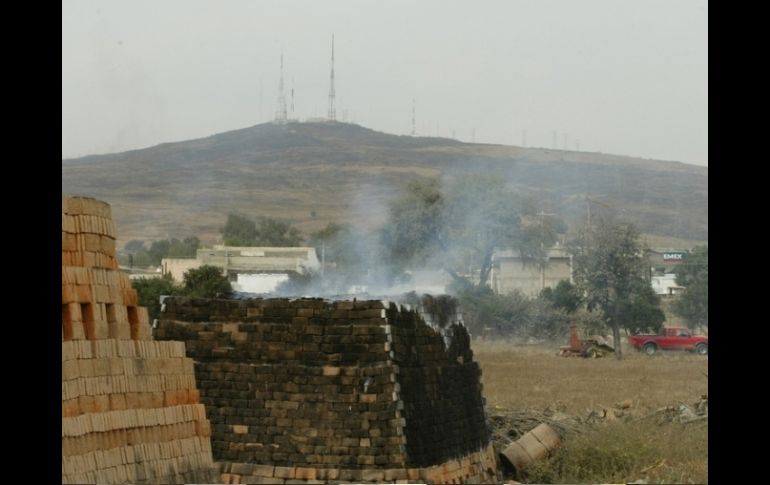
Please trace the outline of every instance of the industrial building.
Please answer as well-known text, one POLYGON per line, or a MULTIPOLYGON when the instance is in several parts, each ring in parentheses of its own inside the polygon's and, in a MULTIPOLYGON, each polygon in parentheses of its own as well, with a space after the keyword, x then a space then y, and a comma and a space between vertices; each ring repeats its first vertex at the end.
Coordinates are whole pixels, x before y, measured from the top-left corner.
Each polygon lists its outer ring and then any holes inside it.
POLYGON ((490 287, 498 294, 508 294, 516 290, 520 291, 529 297, 535 297, 546 287, 554 287, 562 280, 572 281, 572 257, 564 248, 555 247, 547 250, 545 264, 522 256, 518 250, 497 250, 492 257, 492 267, 489 278, 490 287))
POLYGON ((161 263, 162 273, 171 275, 175 281, 181 282, 186 271, 206 265, 218 266, 229 278, 234 290, 253 293, 265 293, 273 291, 279 284, 289 279, 291 275, 303 275, 320 270, 321 266, 314 247, 236 247, 217 245, 210 249, 198 249, 196 258, 164 258, 161 263))

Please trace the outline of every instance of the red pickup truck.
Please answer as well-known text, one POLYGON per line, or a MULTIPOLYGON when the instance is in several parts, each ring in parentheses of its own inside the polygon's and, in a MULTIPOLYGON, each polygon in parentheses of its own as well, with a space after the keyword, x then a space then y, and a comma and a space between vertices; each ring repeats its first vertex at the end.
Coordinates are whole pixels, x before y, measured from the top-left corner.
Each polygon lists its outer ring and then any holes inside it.
POLYGON ((688 328, 684 327, 664 327, 658 335, 643 334, 628 336, 628 342, 636 349, 642 351, 649 355, 653 355, 660 350, 684 350, 694 352, 700 355, 708 355, 708 336, 694 336, 688 328))

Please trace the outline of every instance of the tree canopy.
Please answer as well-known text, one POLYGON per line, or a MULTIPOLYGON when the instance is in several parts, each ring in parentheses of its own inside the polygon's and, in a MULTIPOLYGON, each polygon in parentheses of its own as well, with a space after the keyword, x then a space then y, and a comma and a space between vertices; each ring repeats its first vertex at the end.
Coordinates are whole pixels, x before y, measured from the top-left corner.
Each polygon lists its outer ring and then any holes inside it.
POLYGON ((176 258, 192 258, 196 256, 196 252, 200 245, 199 237, 191 236, 180 240, 175 238, 153 241, 146 249, 144 241, 136 240, 129 241, 124 247, 124 251, 128 253, 130 266, 144 267, 151 266, 159 266, 162 259, 167 257, 176 258))
POLYGON ((486 285, 492 263, 492 256, 496 248, 520 247, 521 240, 520 227, 521 219, 515 203, 517 197, 505 184, 502 179, 488 176, 473 176, 457 180, 449 187, 445 215, 447 238, 450 242, 449 250, 455 253, 455 264, 461 267, 468 265, 479 268, 479 285, 486 285))
POLYGON ((688 322, 690 327, 708 327, 708 246, 700 246, 694 248, 681 265, 676 268, 676 284, 685 287, 685 291, 674 304, 674 311, 688 322))
POLYGON ((348 224, 341 224, 330 222, 322 229, 311 234, 308 238, 308 243, 316 249, 316 253, 319 260, 323 259, 327 262, 333 262, 338 271, 357 270, 371 262, 373 256, 368 235, 348 224))
POLYGON ((256 222, 242 215, 232 213, 227 216, 226 223, 221 229, 224 244, 230 246, 244 246, 295 247, 301 245, 303 241, 300 231, 286 222, 264 217, 259 218, 256 222))
POLYGON ((570 314, 575 312, 580 308, 583 298, 578 288, 567 280, 561 280, 554 288, 548 287, 544 288, 541 292, 541 297, 551 302, 554 307, 562 310, 570 314))
POLYGON ((386 257, 394 268, 402 270, 410 265, 423 266, 433 254, 447 247, 441 239, 444 231, 444 200, 439 182, 435 180, 410 182, 400 197, 390 204, 389 211, 389 220, 381 232, 382 245, 387 251, 386 257))
POLYGON ((159 278, 144 278, 133 280, 132 285, 137 292, 140 306, 144 306, 148 308, 148 313, 151 320, 159 318, 160 308, 161 306, 159 300, 161 295, 177 295, 182 293, 181 288, 176 286, 170 274, 167 274, 159 278))
POLYGON ((414 181, 407 186, 403 194, 391 204, 388 223, 382 232, 382 244, 387 250, 387 255, 392 264, 399 268, 433 266, 442 268, 457 278, 474 268, 479 276, 474 278, 478 286, 485 286, 492 266, 492 259, 495 249, 514 248, 527 254, 534 253, 528 247, 548 248, 554 241, 540 236, 552 233, 539 226, 534 230, 522 228, 518 196, 499 178, 483 175, 472 175, 451 181, 445 188, 438 180, 414 181))
POLYGON ((620 328, 625 328, 633 332, 643 329, 658 330, 666 318, 659 306, 659 299, 652 290, 649 282, 645 275, 648 264, 645 260, 639 240, 639 231, 631 224, 610 222, 600 219, 596 224, 585 231, 580 238, 572 242, 574 280, 586 297, 587 308, 601 310, 608 325, 612 330, 615 343, 616 354, 621 357, 620 328))
POLYGON ((232 292, 232 287, 227 277, 222 274, 222 270, 215 266, 205 265, 198 268, 192 269, 184 273, 183 285, 184 295, 197 298, 213 298, 220 294, 224 294, 232 292))

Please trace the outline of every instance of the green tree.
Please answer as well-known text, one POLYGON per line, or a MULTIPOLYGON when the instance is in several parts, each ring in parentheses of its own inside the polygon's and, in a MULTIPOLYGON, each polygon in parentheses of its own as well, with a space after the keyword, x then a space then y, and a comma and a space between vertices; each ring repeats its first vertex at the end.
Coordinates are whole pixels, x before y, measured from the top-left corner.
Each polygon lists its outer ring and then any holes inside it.
POLYGON ((569 316, 563 309, 555 308, 552 303, 544 298, 529 298, 518 290, 506 295, 495 294, 489 287, 473 285, 466 280, 459 279, 450 285, 450 292, 457 297, 463 310, 464 323, 472 334, 508 338, 521 338, 554 339, 562 336, 567 332, 569 316))
POLYGON ((547 250, 566 229, 566 225, 555 215, 536 212, 534 204, 509 189, 501 178, 484 175, 472 175, 456 179, 444 187, 436 180, 413 181, 405 189, 402 195, 391 203, 388 222, 381 232, 381 243, 386 250, 385 259, 400 272, 411 267, 441 267, 456 279, 469 270, 478 271, 477 287, 486 286, 492 266, 494 250, 512 248, 532 259, 533 264, 541 263, 547 250), (532 214, 526 227, 522 225, 520 206, 525 206, 532 214))
POLYGON ((623 315, 622 326, 633 334, 651 330, 655 332, 659 331, 665 319, 665 315, 660 307, 660 299, 649 284, 639 284, 632 293, 629 299, 623 302, 620 311, 621 315, 623 315))
POLYGON ((132 286, 137 292, 139 301, 139 305, 147 307, 150 319, 155 319, 159 318, 160 308, 161 306, 159 301, 160 295, 176 295, 181 293, 181 289, 175 286, 170 274, 167 274, 159 278, 146 278, 136 279, 132 281, 132 286))
POLYGON ((264 217, 259 219, 255 244, 257 246, 292 247, 300 246, 303 241, 300 231, 296 228, 292 227, 289 223, 269 218, 264 217))
POLYGON ((150 247, 147 252, 151 263, 151 265, 157 266, 160 265, 162 259, 167 255, 169 250, 171 246, 171 241, 166 239, 163 240, 153 241, 150 247))
POLYGON ((479 268, 478 286, 486 286, 488 277, 492 267, 492 257, 496 248, 512 248, 520 249, 520 217, 515 203, 516 199, 515 194, 506 187, 502 179, 489 176, 475 175, 456 180, 447 190, 446 207, 444 211, 445 245, 450 251, 450 257, 458 268, 479 268))
POLYGON ((308 243, 315 248, 319 260, 323 259, 328 263, 334 263, 337 269, 351 269, 359 266, 366 255, 362 255, 360 249, 355 242, 362 241, 365 235, 361 234, 348 224, 341 224, 330 222, 322 229, 311 234, 308 239, 308 243))
POLYGON ((586 297, 587 308, 591 310, 597 308, 601 310, 609 327, 612 329, 617 358, 621 358, 620 329, 625 328, 633 331, 640 328, 655 328, 661 325, 665 317, 659 306, 658 298, 650 288, 650 284, 645 276, 645 269, 649 266, 643 255, 639 240, 639 232, 633 225, 599 220, 596 225, 587 229, 580 238, 571 244, 574 267, 574 279, 586 297))
POLYGON ((517 247, 523 256, 529 258, 542 265, 546 263, 547 251, 559 240, 559 236, 567 232, 568 227, 565 221, 556 214, 545 212, 541 209, 537 210, 536 201, 528 198, 521 202, 521 225, 518 237, 517 247))
POLYGON ((195 257, 197 254, 197 250, 200 246, 200 241, 197 237, 193 236, 180 241, 181 240, 175 238, 171 240, 167 251, 164 257, 175 258, 186 258, 195 257))
POLYGON ((253 246, 256 239, 257 233, 256 223, 244 216, 232 213, 227 216, 225 226, 220 230, 223 236, 223 241, 225 245, 232 246, 253 246))
MULTIPOLYGON (((153 241, 147 250, 142 249, 133 254, 134 265, 139 267, 148 266, 159 266, 162 259, 167 257, 180 258, 195 257, 197 249, 201 246, 198 237, 192 236, 180 241, 176 238, 153 241)), ((137 244, 131 247, 138 248, 137 244)))
POLYGON ((450 285, 449 293, 457 297, 463 310, 463 320, 468 329, 472 334, 508 338, 518 333, 523 329, 530 326, 531 310, 531 301, 519 291, 504 296, 495 294, 492 289, 486 286, 477 286, 464 279, 457 279, 450 285))
POLYGON ((541 291, 541 297, 551 302, 554 307, 565 311, 570 314, 576 312, 582 303, 583 298, 577 286, 566 280, 562 280, 553 288, 547 287, 541 291))
POLYGON ((439 251, 446 249, 446 244, 441 239, 444 228, 443 212, 444 208, 444 200, 439 182, 435 180, 419 181, 410 182, 401 196, 390 205, 389 212, 389 223, 381 230, 381 237, 382 245, 387 251, 386 257, 396 269, 402 270, 411 265, 423 266, 430 256, 439 251))
POLYGON ((227 221, 220 231, 223 236, 224 244, 230 246, 258 246, 291 247, 299 246, 303 240, 300 231, 286 222, 264 217, 259 218, 256 222, 244 216, 232 213, 227 216, 227 221))
POLYGON ((686 320, 690 327, 708 327, 708 246, 700 246, 694 248, 692 252, 686 257, 682 265, 676 268, 676 284, 685 287, 685 291, 673 305, 674 311, 686 320))
POLYGON ((471 268, 479 271, 478 286, 486 286, 491 267, 494 250, 499 247, 518 247, 520 220, 516 207, 514 195, 499 178, 475 175, 457 179, 444 189, 437 180, 418 181, 410 183, 402 195, 391 204, 388 223, 382 232, 382 244, 388 251, 387 257, 395 267, 402 269, 427 265, 439 266, 457 279, 460 274, 471 268))
POLYGON ((145 250, 144 241, 140 240, 132 240, 127 242, 124 246, 124 251, 130 253, 134 253, 145 250))
POLYGON ((222 270, 215 266, 205 265, 198 268, 192 269, 184 273, 183 282, 184 293, 188 296, 196 298, 214 298, 219 294, 223 294, 232 292, 232 287, 227 277, 222 274, 222 270))
POLYGON ((153 265, 153 261, 147 251, 138 251, 131 259, 131 266, 134 267, 144 268, 153 265))

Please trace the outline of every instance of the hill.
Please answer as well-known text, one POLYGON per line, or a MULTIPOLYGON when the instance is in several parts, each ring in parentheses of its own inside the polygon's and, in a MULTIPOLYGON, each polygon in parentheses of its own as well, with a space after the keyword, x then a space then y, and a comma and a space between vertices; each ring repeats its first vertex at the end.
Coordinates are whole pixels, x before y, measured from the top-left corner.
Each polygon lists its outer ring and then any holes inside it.
POLYGON ((633 222, 657 241, 708 241, 708 168, 679 163, 604 154, 485 144, 471 144, 443 138, 400 136, 379 132, 356 125, 336 122, 295 122, 284 124, 267 123, 193 140, 163 144, 139 150, 62 160, 62 193, 91 196, 110 202, 122 242, 132 239, 152 239, 197 234, 213 242, 228 212, 236 211, 249 216, 267 216, 290 221, 306 232, 316 230, 330 221, 345 221, 372 228, 386 220, 388 202, 413 177, 455 177, 478 171, 506 178, 512 186, 545 202, 547 210, 563 215, 572 226, 586 214, 586 194, 595 202, 591 210, 610 210, 633 222))

